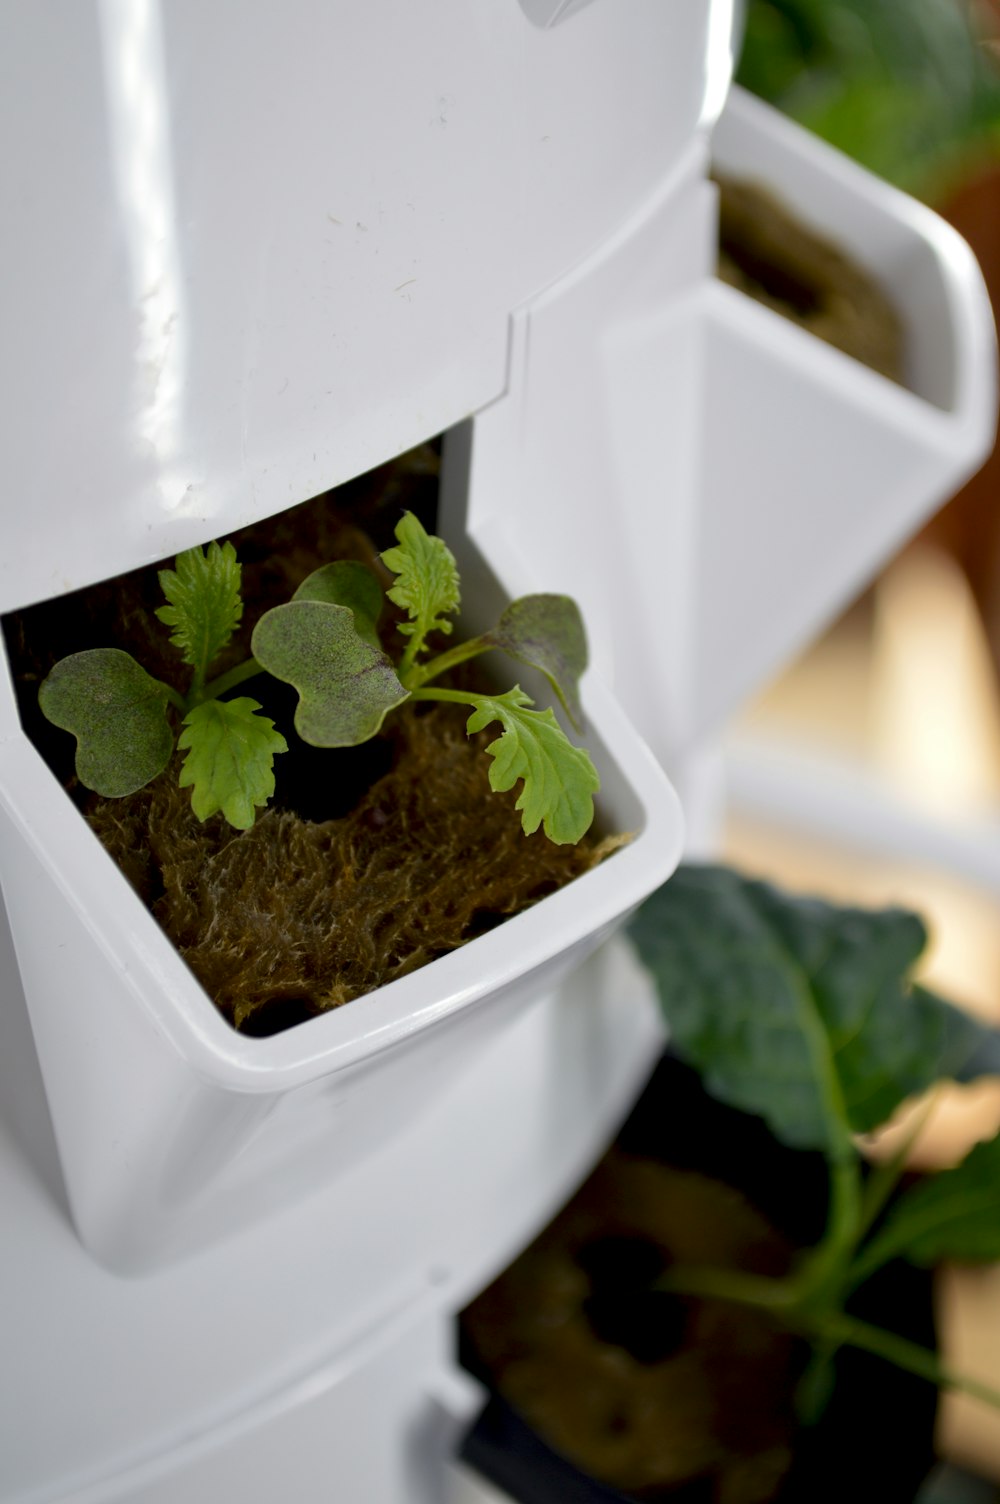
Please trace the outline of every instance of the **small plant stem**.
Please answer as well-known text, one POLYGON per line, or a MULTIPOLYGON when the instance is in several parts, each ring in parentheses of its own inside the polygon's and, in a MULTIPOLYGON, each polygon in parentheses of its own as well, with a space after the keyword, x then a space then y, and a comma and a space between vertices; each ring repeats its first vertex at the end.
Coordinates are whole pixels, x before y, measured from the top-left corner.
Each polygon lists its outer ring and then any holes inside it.
POLYGON ((202 688, 198 696, 198 702, 217 698, 248 679, 264 671, 255 658, 251 657, 210 682, 202 688))
POLYGON ((468 705, 476 708, 480 703, 483 697, 470 692, 443 689, 439 688, 417 688, 411 691, 411 698, 419 700, 431 700, 468 705))
POLYGON ((188 703, 181 694, 170 686, 164 683, 163 687, 170 702, 178 711, 183 716, 187 714, 190 707, 188 703))
POLYGON ((795 1308, 799 1301, 799 1292, 795 1278, 773 1278, 747 1274, 741 1271, 708 1267, 678 1266, 669 1270, 656 1280, 652 1288, 662 1292, 719 1299, 780 1314, 795 1308))
POLYGON ((408 641, 402 657, 397 668, 397 675, 404 687, 408 687, 415 667, 415 659, 423 647, 426 635, 425 631, 414 630, 408 641))
POLYGON ((413 665, 404 672, 405 655, 400 667, 399 676, 405 688, 416 689, 457 665, 489 650, 492 645, 483 638, 479 637, 457 645, 432 659, 422 666, 413 665))
POLYGON ((837 1298, 845 1280, 847 1270, 861 1235, 861 1187, 858 1159, 852 1148, 846 1147, 841 1157, 830 1162, 830 1199, 827 1226, 823 1239, 804 1260, 798 1276, 799 1299, 802 1304, 821 1308, 837 1298))
POLYGON ((868 1324, 844 1313, 832 1312, 825 1315, 818 1325, 816 1335, 825 1341, 858 1348, 884 1358, 902 1369, 925 1379, 939 1387, 962 1392, 1000 1409, 1000 1391, 978 1380, 955 1372, 942 1365, 933 1352, 896 1334, 868 1324))

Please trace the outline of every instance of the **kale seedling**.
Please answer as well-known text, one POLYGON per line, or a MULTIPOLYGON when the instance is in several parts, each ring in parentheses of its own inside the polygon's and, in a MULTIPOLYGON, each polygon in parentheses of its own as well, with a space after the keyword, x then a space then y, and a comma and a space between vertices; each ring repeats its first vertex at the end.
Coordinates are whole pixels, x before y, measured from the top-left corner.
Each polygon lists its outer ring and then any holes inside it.
POLYGON ((944 1367, 929 1350, 858 1319, 845 1308, 851 1293, 875 1271, 899 1256, 925 1268, 943 1260, 974 1262, 1000 1259, 1000 1136, 976 1145, 958 1167, 929 1176, 894 1199, 909 1146, 864 1179, 857 1138, 882 1126, 905 1099, 958 1072, 964 1080, 997 1070, 999 1036, 911 980, 910 973, 927 940, 918 916, 898 909, 872 912, 792 897, 721 867, 684 867, 639 909, 629 926, 639 954, 655 981, 675 1050, 701 1073, 707 1092, 729 1106, 761 1115, 777 1138, 793 1148, 822 1151, 828 1163, 830 1191, 826 1234, 787 1277, 775 1279, 715 1268, 671 1268, 656 1288, 738 1302, 766 1311, 777 1323, 809 1339, 814 1353, 798 1398, 805 1419, 820 1413, 832 1383, 832 1358, 842 1345, 868 1350, 942 1387, 954 1387, 1000 1407, 1000 1392, 944 1367))
POLYGON ((176 746, 186 754, 179 783, 192 789, 192 807, 200 820, 220 811, 234 828, 247 829, 274 792, 273 758, 288 746, 255 700, 222 698, 245 680, 263 672, 292 685, 300 696, 293 723, 299 736, 314 747, 357 746, 377 735, 387 714, 409 699, 449 701, 469 706, 469 735, 499 721, 502 734, 488 746, 491 788, 503 792, 523 782, 516 804, 526 835, 541 827, 554 843, 574 843, 590 828, 599 779, 587 752, 569 742, 550 709, 538 711, 520 687, 492 694, 436 687, 431 682, 464 661, 495 648, 545 674, 574 725, 579 723, 578 680, 587 662, 586 636, 577 606, 565 595, 532 595, 513 601, 490 632, 429 657, 430 634, 450 634, 461 597, 456 561, 442 540, 427 534, 413 514, 405 514, 396 528, 397 543, 382 558, 396 579, 387 595, 408 617, 398 627, 407 643, 397 666, 382 649, 376 626, 384 604, 381 587, 367 567, 347 560, 324 565, 304 581, 291 600, 264 613, 251 636, 252 657, 212 680, 207 675, 242 619, 240 567, 231 543, 190 550, 158 576, 168 603, 156 612, 191 671, 186 694, 147 673, 129 654, 117 649, 88 650, 59 661, 40 688, 40 706, 50 721, 78 737, 76 771, 83 785, 107 797, 122 797, 143 787, 165 769, 176 746), (183 720, 178 738, 171 722, 171 709, 183 720))

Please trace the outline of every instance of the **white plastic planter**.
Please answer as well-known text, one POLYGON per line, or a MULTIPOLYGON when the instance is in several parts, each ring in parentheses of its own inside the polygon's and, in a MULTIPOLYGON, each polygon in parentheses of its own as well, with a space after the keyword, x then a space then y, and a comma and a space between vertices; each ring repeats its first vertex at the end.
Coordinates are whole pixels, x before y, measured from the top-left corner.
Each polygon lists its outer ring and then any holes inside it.
POLYGON ((908 361, 907 386, 898 385, 713 277, 717 214, 702 140, 623 233, 518 314, 508 396, 475 417, 468 519, 474 538, 501 537, 515 555, 524 536, 545 559, 550 583, 579 599, 601 652, 600 665, 643 736, 676 776, 732 714, 873 576, 880 564, 987 457, 993 440, 996 412, 996 356, 992 317, 982 275, 966 243, 932 211, 882 182, 757 100, 734 89, 710 143, 720 170, 761 183, 783 199, 793 214, 847 250, 884 287, 901 314, 908 361))
MULTIPOLYGON (((599 816, 607 829, 635 831, 638 838, 603 865, 451 955, 344 1007, 269 1039, 244 1038, 225 1022, 17 727, 12 695, 5 689, 0 734, 0 877, 73 1214, 82 1239, 100 1259, 119 1269, 137 1269, 230 1232, 330 1179, 397 1135, 518 1013, 552 989, 677 864, 681 840, 679 810, 671 788, 606 691, 590 679, 584 685, 589 747, 603 780, 599 816)), ((470 552, 464 560, 466 594, 482 608, 498 594, 491 572, 470 552)))

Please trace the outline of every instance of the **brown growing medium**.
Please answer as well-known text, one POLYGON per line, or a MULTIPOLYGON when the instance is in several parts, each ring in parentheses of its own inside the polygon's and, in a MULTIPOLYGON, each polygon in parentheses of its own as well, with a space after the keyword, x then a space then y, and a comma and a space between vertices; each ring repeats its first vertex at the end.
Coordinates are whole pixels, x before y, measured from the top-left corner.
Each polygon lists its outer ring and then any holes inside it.
POLYGON ((390 732, 394 764, 343 817, 313 823, 288 810, 270 809, 248 832, 234 833, 219 817, 200 825, 169 772, 129 800, 99 800, 90 822, 220 1010, 237 1026, 265 1034, 358 997, 460 946, 594 866, 620 842, 585 840, 575 847, 556 847, 540 833, 525 838, 511 796, 491 793, 484 737, 466 738, 463 711, 434 706, 422 714, 404 707, 390 732))
POLYGON ((888 296, 865 268, 828 239, 809 228, 770 190, 754 183, 717 175, 720 215, 719 275, 724 281, 894 381, 902 382, 905 360, 902 323, 888 296))
MULTIPOLYGON (((26 730, 225 1018, 248 1033, 270 1034, 356 998, 441 956, 528 907, 603 860, 622 840, 587 837, 575 847, 556 847, 541 834, 523 836, 514 791, 500 796, 489 789, 486 746, 498 728, 469 740, 464 731, 468 711, 456 706, 405 707, 388 719, 385 735, 361 748, 322 752, 302 745, 291 730, 295 695, 266 677, 249 680, 239 691, 260 699, 293 749, 275 760, 276 800, 250 831, 236 833, 219 815, 202 824, 191 812, 189 791, 177 789, 177 759, 153 785, 126 799, 102 799, 83 790, 72 773, 73 742, 40 717, 37 686, 60 656, 86 648, 117 645, 131 651, 148 671, 183 688, 185 670, 153 613, 163 596, 153 567, 30 609, 3 622, 26 730)), ((403 509, 415 510, 431 527, 438 457, 426 446, 334 492, 231 536, 242 562, 245 611, 240 634, 217 665, 218 672, 248 656, 251 630, 264 609, 289 598, 306 574, 331 559, 355 558, 375 569, 403 509)), ((389 611, 384 622, 384 645, 397 655, 402 645, 389 611)))
POLYGON ((661 1296, 665 1310, 635 1281, 636 1265, 653 1259, 647 1277, 674 1264, 736 1268, 773 1276, 787 1272, 792 1250, 739 1192, 706 1177, 615 1150, 610 1151, 575 1197, 524 1253, 463 1312, 463 1327, 478 1360, 506 1399, 552 1448, 591 1476, 635 1499, 667 1501, 678 1493, 723 1504, 763 1504, 772 1497, 791 1463, 795 1421, 790 1397, 801 1356, 796 1340, 752 1309, 716 1300, 661 1296))

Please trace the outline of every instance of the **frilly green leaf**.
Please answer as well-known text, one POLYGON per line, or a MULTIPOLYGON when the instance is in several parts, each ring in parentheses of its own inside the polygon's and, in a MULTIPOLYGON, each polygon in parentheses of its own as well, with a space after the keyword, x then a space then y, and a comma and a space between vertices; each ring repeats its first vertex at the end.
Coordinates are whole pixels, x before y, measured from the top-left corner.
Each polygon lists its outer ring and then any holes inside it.
POLYGON ((473 735, 497 719, 503 727, 503 734, 485 749, 492 760, 489 774, 491 787, 497 792, 509 791, 520 778, 524 784, 515 806, 522 814, 522 830, 530 835, 542 825, 547 837, 556 844, 575 843, 588 831, 594 816, 593 796, 600 788, 599 776, 587 752, 569 742, 549 707, 542 711, 530 709, 533 701, 517 685, 502 696, 468 696, 477 706, 467 723, 467 732, 473 735))
POLYGON ((579 699, 579 680, 587 665, 588 653, 584 624, 577 603, 569 596, 557 594, 534 594, 517 599, 508 606, 493 629, 484 635, 484 642, 501 650, 518 661, 542 671, 554 689, 574 726, 579 730, 582 724, 582 712, 579 699))
POLYGON ((287 743, 268 718, 259 713, 262 707, 254 699, 243 697, 227 701, 211 700, 200 703, 187 714, 177 746, 187 754, 178 782, 180 787, 192 787, 192 809, 202 822, 219 811, 235 829, 247 829, 254 824, 257 808, 265 806, 274 794, 273 756, 287 751, 287 743))
POLYGON ((428 534, 415 516, 407 511, 394 530, 400 545, 387 550, 382 554, 383 563, 399 577, 387 593, 394 603, 408 612, 411 621, 401 624, 399 630, 405 635, 414 637, 420 646, 432 630, 449 634, 453 628, 446 615, 456 613, 460 607, 460 582, 455 559, 442 539, 428 534))
POLYGON ((49 721, 77 737, 76 772, 84 786, 108 798, 122 798, 145 786, 166 767, 174 747, 174 736, 167 719, 168 687, 148 674, 127 652, 111 648, 90 650, 69 656, 57 663, 39 689, 39 705, 49 721))
POLYGON ((365 565, 353 561, 339 561, 322 566, 307 577, 294 593, 293 600, 310 600, 349 608, 353 611, 355 629, 362 640, 379 650, 380 642, 377 631, 377 623, 383 607, 383 594, 380 584, 365 565))
POLYGON ((409 697, 386 654, 358 636, 351 608, 314 600, 295 600, 266 612, 255 628, 252 643, 253 655, 267 672, 296 688, 301 698, 295 714, 295 728, 303 740, 313 745, 327 747, 355 745, 375 736, 388 712, 409 697))
POLYGON ((233 544, 212 542, 205 551, 196 547, 177 555, 174 570, 161 570, 158 577, 168 604, 157 609, 157 618, 173 629, 170 640, 194 670, 196 683, 202 683, 212 662, 231 639, 242 618, 241 569, 233 544))
POLYGON ((763 1116, 777 1136, 792 1146, 839 1152, 853 1133, 870 1131, 885 1122, 904 1099, 959 1068, 972 1054, 986 1030, 947 1003, 910 982, 910 972, 927 939, 919 917, 903 910, 866 911, 788 895, 722 867, 684 866, 640 908, 629 927, 643 961, 653 975, 677 1051, 703 1072, 706 1088, 723 1102, 763 1116))

